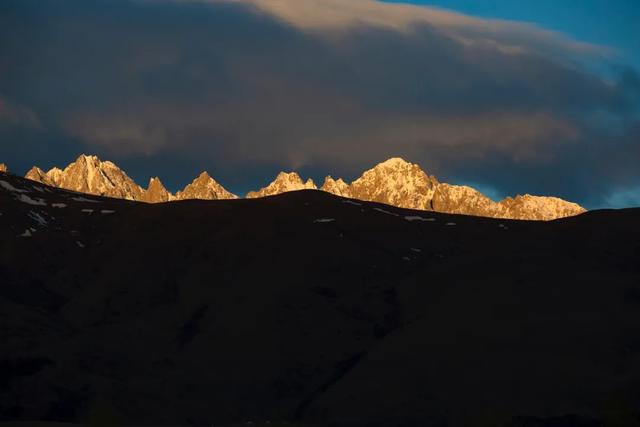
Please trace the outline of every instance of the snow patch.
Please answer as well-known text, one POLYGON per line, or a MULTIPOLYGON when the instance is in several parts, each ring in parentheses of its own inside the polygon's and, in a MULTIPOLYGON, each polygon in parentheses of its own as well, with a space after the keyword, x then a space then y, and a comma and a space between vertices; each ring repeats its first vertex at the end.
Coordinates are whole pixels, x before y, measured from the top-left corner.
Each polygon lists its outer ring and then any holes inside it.
POLYGON ((432 222, 437 220, 434 218, 426 218, 419 216, 405 216, 404 219, 411 222, 415 221, 432 222))
POLYGON ((20 194, 20 195, 17 199, 22 202, 25 203, 36 206, 47 206, 46 202, 42 199, 33 199, 27 195, 23 194, 20 194))
POLYGON ((63 203, 52 203, 51 206, 55 208, 66 208, 67 206, 67 204, 63 203))
POLYGON ((100 203, 100 201, 96 200, 89 199, 84 197, 72 197, 72 200, 79 202, 85 202, 96 203, 100 203))
POLYGON ((15 187, 8 182, 1 180, 0 181, 0 186, 9 191, 20 193, 25 193, 28 191, 20 189, 19 189, 15 187))
POLYGON ((411 248, 410 247, 411 251, 418 253, 421 253, 422 252, 421 249, 415 248, 411 248))
POLYGON ((342 203, 349 204, 357 206, 362 206, 362 204, 360 203, 349 200, 344 200, 346 201, 342 201, 342 203))
POLYGON ((314 220, 314 223, 326 223, 333 222, 336 220, 333 218, 320 218, 322 219, 318 219, 314 220))
POLYGON ((32 233, 31 230, 27 229, 26 229, 23 234, 22 234, 18 237, 32 237, 32 233))
POLYGON ((85 248, 85 246, 82 242, 78 241, 76 241, 77 246, 81 248, 85 248))
POLYGON ((43 216, 36 212, 32 211, 31 210, 28 214, 29 217, 35 221, 41 226, 46 226, 48 223, 46 219, 43 216))
POLYGON ((92 209, 82 209, 81 211, 84 213, 92 213, 95 211, 92 209))
POLYGON ((449 222, 444 225, 449 226, 454 226, 457 224, 453 222, 449 222))
POLYGON ((101 210, 101 213, 104 214, 112 214, 116 212, 117 211, 111 210, 101 210))
POLYGON ((389 215, 396 216, 396 217, 399 216, 398 214, 391 212, 385 210, 380 208, 372 208, 375 210, 382 213, 389 215))

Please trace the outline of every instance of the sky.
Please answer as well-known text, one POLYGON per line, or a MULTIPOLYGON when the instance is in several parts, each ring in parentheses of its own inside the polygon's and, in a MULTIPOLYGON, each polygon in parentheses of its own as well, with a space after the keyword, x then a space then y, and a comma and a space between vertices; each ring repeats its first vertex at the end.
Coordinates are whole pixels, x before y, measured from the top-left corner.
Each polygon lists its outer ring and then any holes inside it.
POLYGON ((0 3, 0 160, 16 173, 23 173, 35 164, 45 169, 68 164, 83 152, 116 162, 143 187, 156 174, 173 191, 182 188, 204 169, 228 189, 240 194, 266 185, 281 170, 294 170, 321 182, 325 174, 352 180, 366 169, 390 157, 403 157, 445 182, 472 185, 496 199, 517 194, 555 195, 593 208, 640 206, 640 30, 640 3, 627 0, 539 0, 535 1, 477 0, 416 1, 412 4, 364 0, 6 0, 0 3))
MULTIPOLYGON (((516 1, 509 0, 416 0, 411 3, 455 10, 462 13, 485 18, 497 18, 532 23, 548 29, 561 32, 573 38, 588 42, 611 47, 617 51, 620 63, 627 63, 636 67, 640 66, 640 32, 637 28, 640 21, 640 2, 632 0, 559 0, 516 1)), ((390 3, 403 3, 400 1, 385 0, 390 3)))

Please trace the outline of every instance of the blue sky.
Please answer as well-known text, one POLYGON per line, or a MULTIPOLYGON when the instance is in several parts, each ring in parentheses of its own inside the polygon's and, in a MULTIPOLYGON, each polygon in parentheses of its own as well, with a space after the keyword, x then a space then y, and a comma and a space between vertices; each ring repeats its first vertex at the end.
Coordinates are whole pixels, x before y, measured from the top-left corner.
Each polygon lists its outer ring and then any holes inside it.
POLYGON ((411 3, 439 7, 479 17, 505 19, 533 23, 555 31, 559 31, 579 40, 613 47, 619 51, 621 63, 632 63, 636 68, 640 68, 640 0, 537 0, 533 1, 511 0, 420 0, 406 1, 386 0, 391 3, 411 3))

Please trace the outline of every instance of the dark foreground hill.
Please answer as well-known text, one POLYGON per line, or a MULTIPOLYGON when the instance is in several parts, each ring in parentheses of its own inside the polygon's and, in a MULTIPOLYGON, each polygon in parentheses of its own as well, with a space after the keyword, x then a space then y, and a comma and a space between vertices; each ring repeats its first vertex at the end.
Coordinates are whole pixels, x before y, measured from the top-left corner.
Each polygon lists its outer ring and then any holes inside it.
POLYGON ((640 405, 640 210, 599 211, 552 222, 519 222, 405 210, 378 204, 353 201, 317 191, 299 191, 265 199, 205 202, 189 201, 150 205, 66 192, 0 173, 0 421, 88 422, 97 425, 227 425, 284 421, 321 426, 510 426, 637 425, 640 405))

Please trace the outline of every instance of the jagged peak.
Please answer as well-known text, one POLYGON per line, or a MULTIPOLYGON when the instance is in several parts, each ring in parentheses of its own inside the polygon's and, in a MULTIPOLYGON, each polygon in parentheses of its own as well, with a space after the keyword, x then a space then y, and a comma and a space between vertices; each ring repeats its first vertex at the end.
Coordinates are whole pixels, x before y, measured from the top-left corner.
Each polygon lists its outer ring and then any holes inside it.
POLYGON ((298 182, 302 184, 303 182, 302 178, 300 176, 297 172, 288 172, 282 171, 280 172, 279 172, 274 181, 275 182, 286 180, 290 182, 298 182))
POLYGON ((6 165, 7 164, 1 163, 0 164, 0 172, 5 172, 5 174, 8 170, 8 169, 6 165))
POLYGON ((56 179, 58 175, 57 173, 53 173, 49 172, 45 173, 42 169, 36 166, 34 166, 25 174, 25 178, 38 182, 48 185, 56 185, 56 179))
POLYGON ((37 166, 33 166, 33 167, 29 169, 29 170, 25 176, 27 176, 31 174, 35 174, 44 175, 46 174, 42 169, 37 166))
POLYGON ((212 200, 221 199, 232 199, 239 198, 234 194, 229 192, 219 183, 215 179, 211 177, 207 171, 203 171, 189 184, 181 191, 176 194, 175 199, 179 200, 194 199, 212 200))
POLYGON ((63 170, 57 167, 53 167, 48 171, 46 173, 47 176, 53 178, 51 179, 56 179, 60 177, 64 172, 63 170))
POLYGON ((349 190, 349 186, 341 177, 334 181, 333 176, 329 175, 325 177, 324 182, 320 190, 341 196, 349 196, 350 191, 349 190))
POLYGON ((410 163, 399 157, 392 157, 376 165, 374 168, 379 166, 393 168, 406 167, 411 166, 415 166, 414 164, 410 163))
POLYGON ((312 179, 310 177, 306 182, 295 172, 285 172, 283 171, 278 173, 275 179, 265 187, 261 188, 260 190, 247 193, 246 198, 252 198, 261 197, 278 194, 285 192, 308 189, 317 189, 317 187, 312 179))
POLYGON ((196 179, 197 180, 207 180, 205 181, 213 180, 213 179, 207 171, 204 171, 200 173, 196 179))
MULTIPOLYGON (((410 163, 399 157, 393 157, 380 163, 365 171, 357 181, 365 176, 380 175, 394 175, 411 173, 412 174, 423 174, 428 177, 426 173, 418 164, 410 163)), ((435 180, 434 176, 429 178, 435 180)))
POLYGON ((108 169, 117 170, 121 170, 114 162, 107 160, 101 160, 97 155, 91 155, 81 154, 76 160, 67 166, 65 170, 71 167, 79 165, 86 165, 87 168, 108 169))
POLYGON ((271 182, 267 188, 274 185, 281 184, 290 184, 303 187, 307 189, 316 189, 317 187, 313 179, 309 178, 305 181, 302 179, 298 173, 293 171, 289 172, 282 171, 278 173, 275 179, 271 182))
POLYGON ((80 154, 74 163, 93 163, 91 164, 101 163, 101 160, 95 155, 80 154))
POLYGON ((156 176, 157 177, 151 177, 149 181, 148 188, 151 188, 152 186, 156 186, 164 188, 164 186, 160 178, 156 176))
POLYGON ((221 185, 206 171, 203 171, 186 187, 198 184, 211 185, 221 185))
POLYGON ((343 179, 343 178, 334 179, 331 175, 327 175, 324 179, 324 181, 323 186, 329 184, 333 183, 341 185, 348 185, 343 179))

